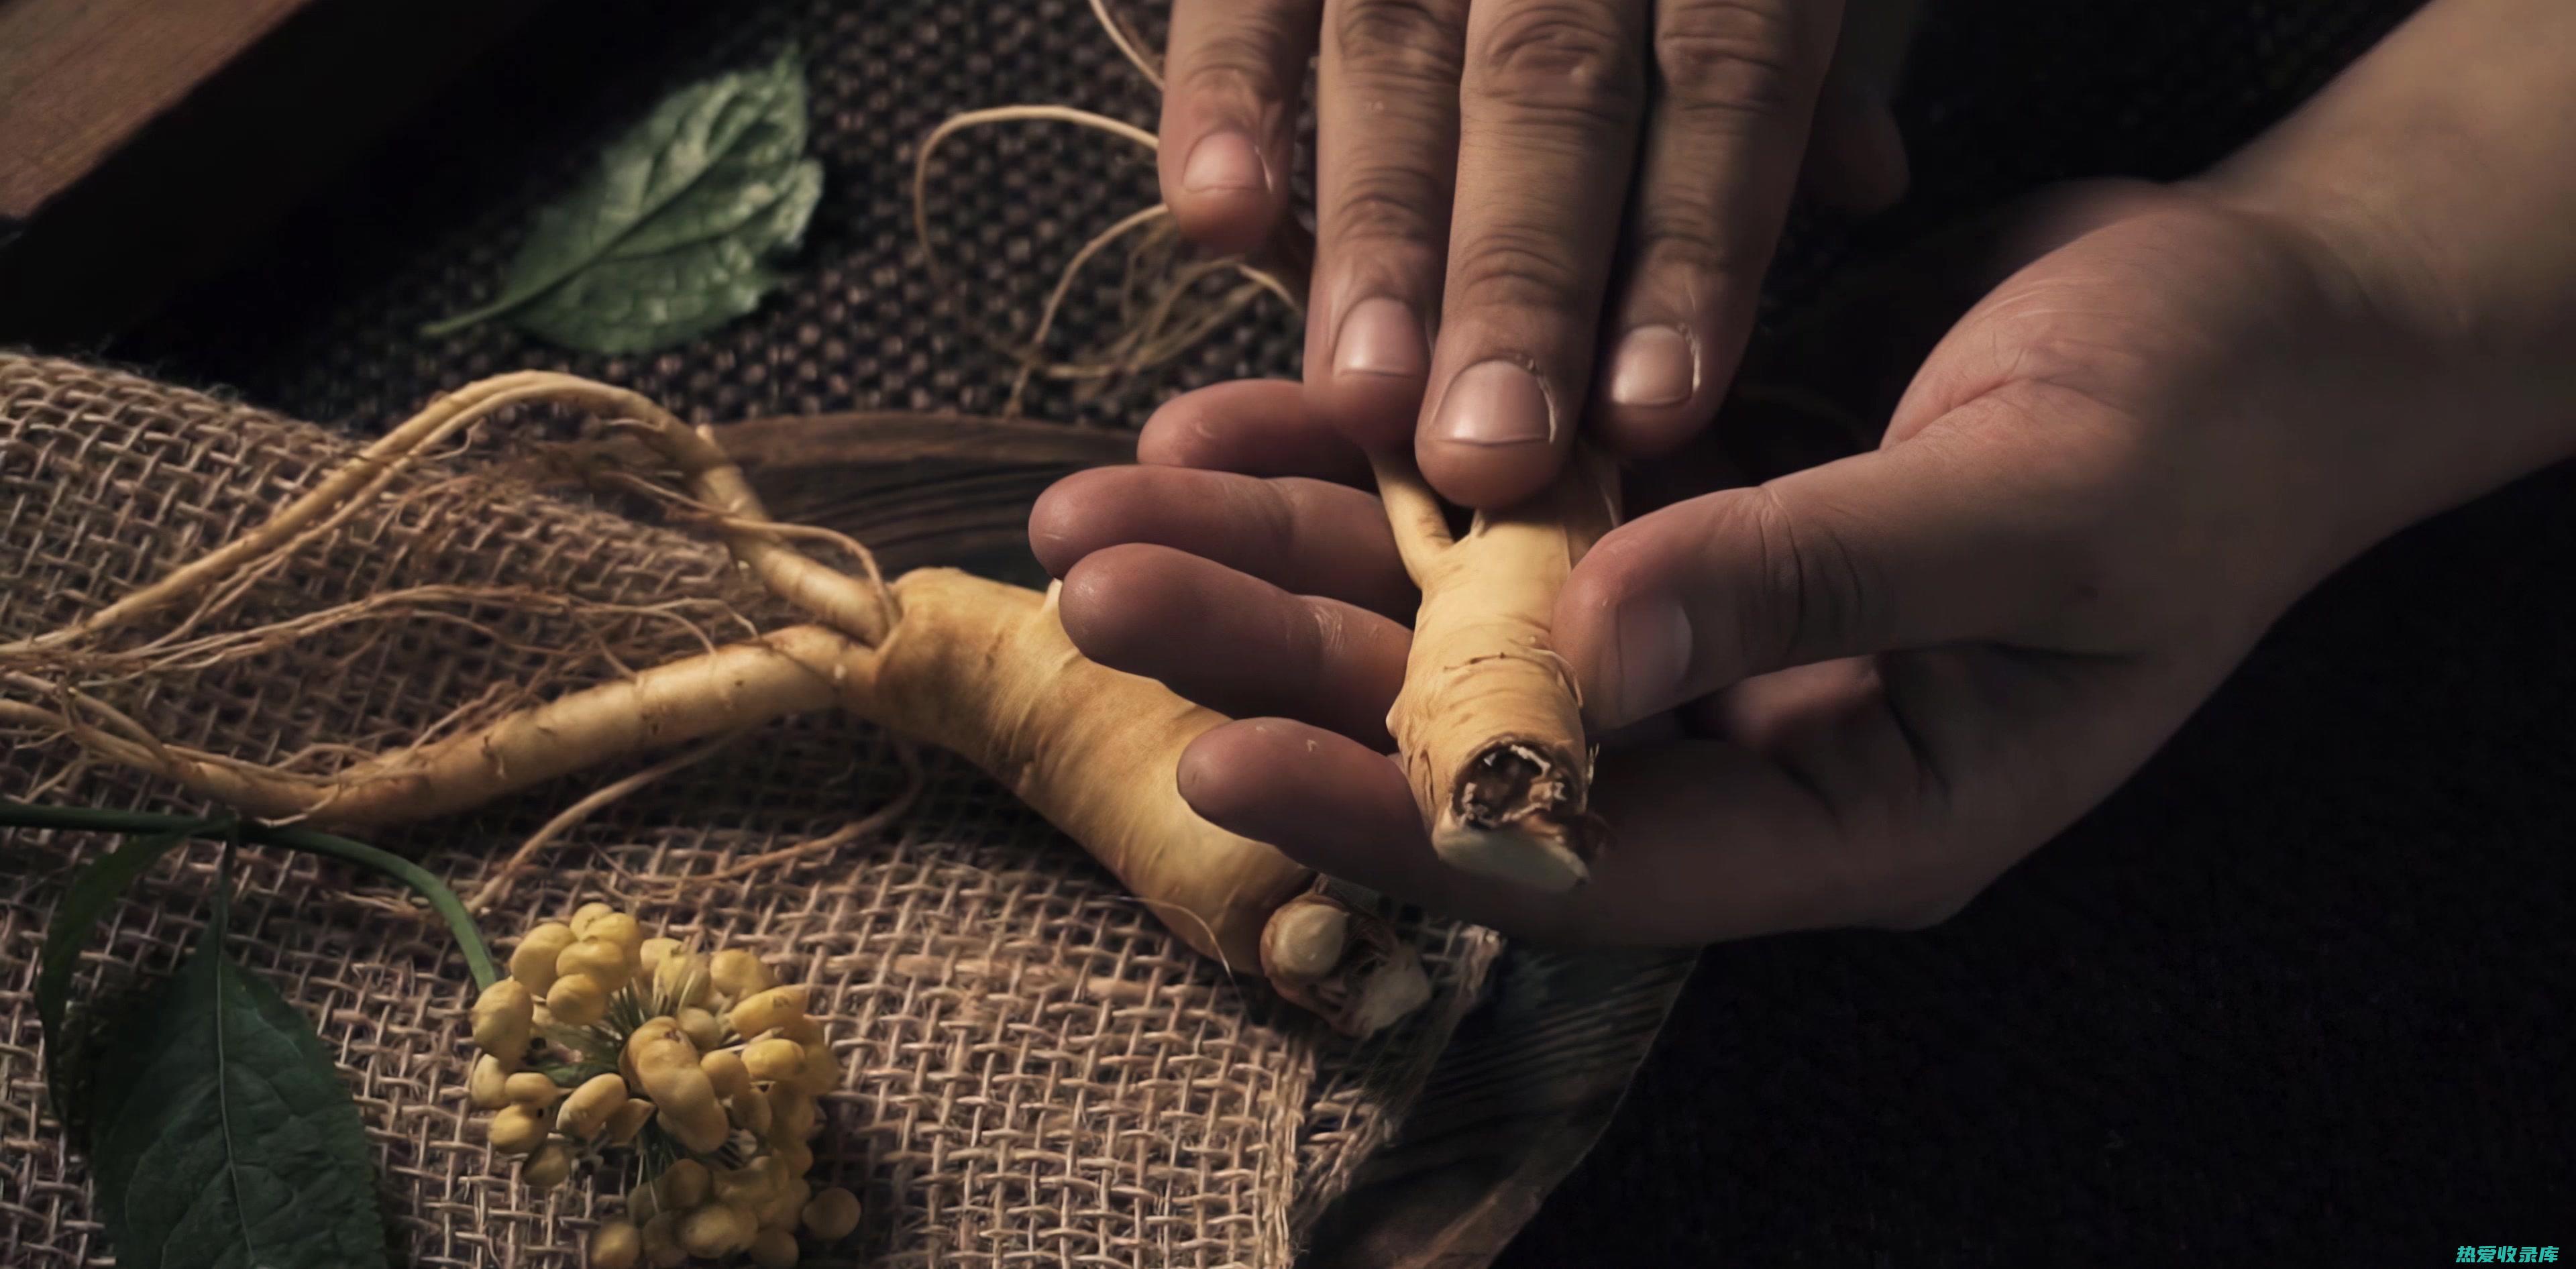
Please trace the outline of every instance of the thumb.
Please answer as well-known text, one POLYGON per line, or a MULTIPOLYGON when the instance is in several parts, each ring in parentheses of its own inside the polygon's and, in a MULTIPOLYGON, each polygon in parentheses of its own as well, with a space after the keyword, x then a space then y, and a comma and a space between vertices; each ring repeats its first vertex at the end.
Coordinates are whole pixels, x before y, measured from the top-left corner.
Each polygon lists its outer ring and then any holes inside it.
POLYGON ((2054 498, 2017 496, 2006 473, 1980 470, 1993 445, 1966 443, 1954 431, 1839 460, 1755 486, 1717 491, 1654 511, 1607 534, 1575 567, 1557 601, 1553 629, 1558 649, 1574 668, 1590 720, 1602 729, 1621 727, 1762 672, 1846 656, 2002 636, 2033 621, 2052 595, 2061 603, 2083 593, 2072 563, 2078 537, 2054 498))

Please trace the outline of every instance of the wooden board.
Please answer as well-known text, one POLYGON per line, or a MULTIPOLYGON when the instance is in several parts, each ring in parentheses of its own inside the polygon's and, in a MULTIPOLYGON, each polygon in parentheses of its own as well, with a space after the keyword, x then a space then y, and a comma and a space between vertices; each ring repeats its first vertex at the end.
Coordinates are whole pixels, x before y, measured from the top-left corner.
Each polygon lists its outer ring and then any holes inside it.
POLYGON ((397 123, 472 56, 539 6, 529 0, 0 0, 0 343, 95 344, 133 323, 181 285, 219 268, 336 169, 397 123))
POLYGON ((144 129, 311 0, 162 0, 158 3, 119 3, 100 0, 7 0, 0 4, 0 220, 25 223, 100 167, 144 129))

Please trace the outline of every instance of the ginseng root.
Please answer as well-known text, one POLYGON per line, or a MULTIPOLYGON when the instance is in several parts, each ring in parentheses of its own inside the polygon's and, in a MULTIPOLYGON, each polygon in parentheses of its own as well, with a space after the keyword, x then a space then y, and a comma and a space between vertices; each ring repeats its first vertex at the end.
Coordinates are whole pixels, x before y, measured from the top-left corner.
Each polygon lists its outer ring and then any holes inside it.
POLYGON ((1593 751, 1586 741, 1577 686, 1548 638, 1556 597, 1576 561, 1617 522, 1616 479, 1606 459, 1579 448, 1556 484, 1518 507, 1475 516, 1465 534, 1452 534, 1442 503, 1406 461, 1383 456, 1376 461, 1377 480, 1406 569, 1422 593, 1402 688, 1387 723, 1437 853, 1457 868, 1559 892, 1583 883, 1604 841, 1600 823, 1587 807, 1593 751))
MULTIPOLYGON (((0 679, 48 695, 59 726, 96 756, 149 770, 253 814, 351 829, 453 814, 548 780, 636 754, 734 732, 794 713, 836 706, 969 759, 1081 844, 1187 944, 1239 971, 1258 966, 1280 994, 1352 1034, 1369 1034, 1426 1002, 1430 987, 1417 955, 1380 916, 1267 845, 1223 831, 1192 813, 1176 789, 1178 762, 1191 740, 1228 720, 1146 680, 1083 659, 1061 627, 1054 596, 945 569, 921 569, 884 583, 855 543, 865 574, 847 575, 795 550, 789 540, 818 532, 771 522, 740 472, 712 440, 638 395, 564 375, 523 374, 460 388, 241 539, 59 632, 0 648, 0 679), (478 729, 357 763, 324 778, 161 744, 124 715, 63 680, 68 654, 145 614, 204 592, 237 596, 236 574, 276 567, 284 552, 344 520, 416 452, 502 404, 528 399, 575 405, 632 428, 680 477, 686 507, 710 521, 746 569, 815 620, 521 709, 478 729)), ((25 721, 33 706, 0 701, 0 716, 25 721)), ((205 599, 188 619, 200 623, 222 600, 205 599)))

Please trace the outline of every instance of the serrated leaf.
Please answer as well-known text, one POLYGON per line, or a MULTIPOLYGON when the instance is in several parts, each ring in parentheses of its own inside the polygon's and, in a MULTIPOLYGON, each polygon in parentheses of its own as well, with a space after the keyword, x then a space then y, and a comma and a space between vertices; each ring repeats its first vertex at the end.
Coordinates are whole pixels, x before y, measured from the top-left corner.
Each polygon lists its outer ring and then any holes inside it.
POLYGON ((106 1038, 94 1081, 89 1158, 119 1269, 349 1269, 386 1263, 386 1237, 372 1188, 372 1156, 357 1109, 308 1021, 263 979, 232 964, 222 949, 228 911, 219 890, 214 918, 181 972, 130 1009, 106 1038))
POLYGON ((49 920, 33 995, 48 1054, 49 1086, 58 1111, 68 1122, 67 1087, 61 1068, 73 1046, 64 1025, 70 983, 92 931, 117 898, 169 851, 186 843, 193 834, 216 823, 209 821, 163 834, 128 840, 84 869, 66 890, 49 920))
POLYGON ((801 68, 792 50, 768 68, 727 74, 681 89, 605 150, 591 178, 563 200, 539 213, 497 299, 483 307, 424 328, 424 334, 443 334, 483 320, 501 317, 543 338, 575 349, 612 354, 647 352, 690 340, 752 311, 779 280, 769 263, 798 244, 821 193, 821 165, 803 157, 807 138, 807 91, 801 68))

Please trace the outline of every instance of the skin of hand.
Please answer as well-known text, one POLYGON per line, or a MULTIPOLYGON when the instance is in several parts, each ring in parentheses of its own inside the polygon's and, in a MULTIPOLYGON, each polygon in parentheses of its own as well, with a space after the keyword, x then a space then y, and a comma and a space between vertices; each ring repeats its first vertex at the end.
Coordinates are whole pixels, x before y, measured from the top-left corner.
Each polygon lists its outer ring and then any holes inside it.
POLYGON ((1309 57, 1317 54, 1317 240, 1304 364, 1309 411, 1373 450, 1410 445, 1434 488, 1463 506, 1500 507, 1545 486, 1582 426, 1624 455, 1668 453, 1711 419, 1744 350, 1761 281, 1794 188, 1853 211, 1892 203, 1906 184, 1903 148, 1884 102, 1914 0, 1834 0, 1173 0, 1160 150, 1160 187, 1185 236, 1221 250, 1255 249, 1287 212, 1297 106, 1309 57))
MULTIPOLYGON (((1147 425, 1137 467, 1082 473, 1051 490, 1032 519, 1032 546, 1064 582, 1063 619, 1084 653, 1245 718, 1199 739, 1179 772, 1184 795, 1207 818, 1329 872, 1529 938, 1681 944, 1803 927, 1920 925, 1943 918, 2129 776, 2219 682, 2285 606, 2352 555, 2395 529, 2576 450, 2576 173, 2555 162, 2576 95, 2576 11, 2551 0, 2439 0, 2280 130, 2201 181, 2088 190, 2024 227, 2012 268, 1922 358, 1875 449, 1749 485, 1718 472, 1607 536, 1575 569, 1553 623, 1603 745, 1593 799, 1613 835, 1589 885, 1568 895, 1533 895, 1446 869, 1431 852, 1381 724, 1402 673, 1411 597, 1356 449, 1310 412, 1296 384, 1229 383, 1175 400, 1147 425), (2464 59, 2493 73, 2463 88, 2464 59)), ((1840 345, 1861 362, 1877 340, 1840 345)))

